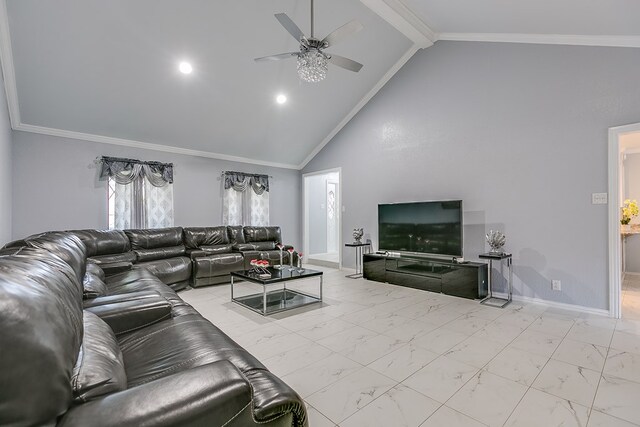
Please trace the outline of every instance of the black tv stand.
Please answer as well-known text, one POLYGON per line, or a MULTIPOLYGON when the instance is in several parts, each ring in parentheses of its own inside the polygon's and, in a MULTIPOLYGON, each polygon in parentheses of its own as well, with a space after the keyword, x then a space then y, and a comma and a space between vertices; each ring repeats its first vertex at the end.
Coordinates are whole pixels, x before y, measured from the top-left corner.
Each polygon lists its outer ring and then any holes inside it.
POLYGON ((462 263, 456 263, 451 259, 447 259, 416 255, 389 255, 375 253, 363 255, 363 275, 365 279, 382 282, 456 296, 473 299, 484 298, 487 294, 487 265, 483 263, 468 262, 462 263))

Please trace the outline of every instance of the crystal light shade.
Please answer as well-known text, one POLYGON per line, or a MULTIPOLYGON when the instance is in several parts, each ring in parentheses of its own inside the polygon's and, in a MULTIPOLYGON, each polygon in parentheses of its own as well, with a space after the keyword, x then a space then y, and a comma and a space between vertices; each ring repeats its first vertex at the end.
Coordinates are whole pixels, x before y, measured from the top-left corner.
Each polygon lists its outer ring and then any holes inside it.
POLYGON ((297 69, 299 77, 306 82, 319 82, 326 78, 328 67, 327 58, 319 51, 315 49, 311 49, 299 54, 297 62, 297 69))

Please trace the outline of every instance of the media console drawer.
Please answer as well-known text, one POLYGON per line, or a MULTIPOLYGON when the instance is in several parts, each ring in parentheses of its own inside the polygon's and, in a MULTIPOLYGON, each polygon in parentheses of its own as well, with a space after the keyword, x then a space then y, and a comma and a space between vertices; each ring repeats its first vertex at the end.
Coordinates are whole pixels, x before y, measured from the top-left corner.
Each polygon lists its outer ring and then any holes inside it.
POLYGON ((483 298, 487 293, 487 265, 483 263, 470 263, 459 264, 440 259, 415 256, 387 256, 379 254, 364 254, 363 259, 363 275, 365 279, 382 282, 450 295, 473 299, 483 298))

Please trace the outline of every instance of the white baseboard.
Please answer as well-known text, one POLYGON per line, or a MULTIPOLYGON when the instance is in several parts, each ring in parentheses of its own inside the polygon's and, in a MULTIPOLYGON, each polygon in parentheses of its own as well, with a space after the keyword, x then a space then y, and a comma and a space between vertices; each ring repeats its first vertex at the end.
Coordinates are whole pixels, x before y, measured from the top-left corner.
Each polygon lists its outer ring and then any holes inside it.
POLYGON ((640 276, 640 272, 624 272, 623 275, 623 277, 627 275, 632 276, 640 276))
MULTIPOLYGON (((519 302, 544 305, 550 307, 573 311, 583 312, 583 313, 599 315, 609 317, 611 317, 609 310, 595 308, 572 304, 556 302, 542 299, 516 295, 512 295, 513 302, 519 302)), ((500 298, 506 298, 508 294, 495 292, 494 291, 493 295, 500 298)))

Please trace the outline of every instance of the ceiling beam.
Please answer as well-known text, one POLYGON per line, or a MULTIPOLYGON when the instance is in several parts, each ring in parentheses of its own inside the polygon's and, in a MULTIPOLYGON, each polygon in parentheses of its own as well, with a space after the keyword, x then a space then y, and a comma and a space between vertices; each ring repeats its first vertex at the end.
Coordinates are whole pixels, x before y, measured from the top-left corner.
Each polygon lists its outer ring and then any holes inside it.
POLYGON ((438 40, 488 42, 520 43, 535 44, 567 45, 580 46, 619 47, 640 48, 640 36, 623 36, 601 35, 570 35, 536 34, 500 33, 442 33, 438 35, 438 40))
POLYGON ((431 46, 437 39, 437 33, 431 29, 412 11, 403 3, 399 0, 359 0, 366 6, 390 24, 414 43, 419 48, 426 48, 431 46))

